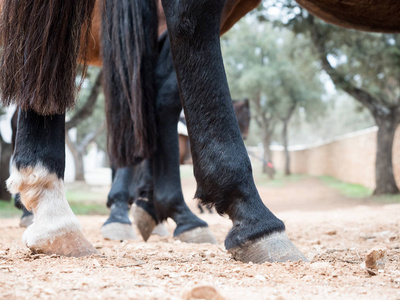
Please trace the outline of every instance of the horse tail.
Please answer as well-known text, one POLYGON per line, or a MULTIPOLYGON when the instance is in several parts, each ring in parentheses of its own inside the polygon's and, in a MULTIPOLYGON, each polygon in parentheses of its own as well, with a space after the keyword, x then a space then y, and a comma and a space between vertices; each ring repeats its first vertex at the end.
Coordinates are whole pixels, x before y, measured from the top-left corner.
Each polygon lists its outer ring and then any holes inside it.
POLYGON ((75 92, 76 86, 75 81, 78 58, 81 54, 81 60, 85 61, 85 56, 89 31, 91 22, 91 18, 95 0, 48 0, 44 1, 38 0, 21 0, 17 1, 3 1, 1 5, 0 28, 0 42, 2 46, 2 51, 0 61, 0 95, 2 103, 6 105, 14 103, 23 110, 31 109, 42 115, 63 114, 67 108, 72 108, 75 102, 75 92))
POLYGON ((102 38, 104 81, 108 138, 108 150, 112 166, 126 166, 134 164, 143 159, 151 157, 154 153, 156 144, 155 101, 156 96, 155 79, 155 72, 157 60, 157 41, 158 29, 157 0, 117 0, 113 1, 106 1, 106 6, 103 10, 102 25, 102 38))

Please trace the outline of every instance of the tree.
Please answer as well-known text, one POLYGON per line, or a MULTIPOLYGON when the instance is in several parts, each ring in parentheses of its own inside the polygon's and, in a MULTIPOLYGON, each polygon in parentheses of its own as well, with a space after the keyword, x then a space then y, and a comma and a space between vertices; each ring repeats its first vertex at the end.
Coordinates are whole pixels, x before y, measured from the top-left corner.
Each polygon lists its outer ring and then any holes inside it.
MULTIPOLYGON (((310 51, 303 50, 308 42, 303 36, 296 36, 288 30, 276 28, 266 24, 258 22, 253 17, 246 18, 225 37, 222 44, 224 57, 228 78, 233 95, 246 96, 252 100, 253 114, 258 125, 262 130, 262 139, 264 147, 264 161, 268 162, 272 161, 271 154, 269 148, 274 130, 280 120, 283 124, 282 133, 282 139, 285 146, 286 160, 286 174, 290 173, 289 167, 288 136, 288 124, 294 112, 299 109, 306 109, 307 114, 314 110, 320 112, 323 106, 322 95, 324 91, 319 75, 319 67, 310 51), (242 47, 243 43, 247 47, 242 47)), ((264 172, 269 169, 264 165, 264 172)))
POLYGON ((101 91, 102 71, 97 69, 91 69, 88 76, 94 78, 94 82, 90 82, 89 87, 81 93, 78 103, 82 102, 85 97, 87 99, 83 106, 75 112, 75 113, 66 124, 66 143, 74 158, 75 172, 75 180, 81 181, 85 181, 84 172, 84 155, 86 155, 89 144, 96 140, 96 138, 105 131, 104 110, 99 107, 103 113, 103 117, 101 121, 92 117, 95 111, 101 91), (73 128, 77 128, 77 133, 76 140, 73 141, 67 132, 73 128), (90 120, 87 118, 91 117, 90 120))
MULTIPOLYGON (((392 153, 394 133, 400 122, 400 36, 391 34, 368 33, 344 29, 328 24, 316 19, 306 11, 300 8, 291 1, 269 1, 275 6, 280 5, 286 15, 281 24, 297 33, 308 34, 315 48, 322 67, 330 77, 337 89, 341 89, 362 105, 370 112, 378 128, 376 163, 375 167, 376 173, 376 186, 374 194, 392 194, 399 193, 393 174, 392 153)), ((270 19, 265 11, 260 13, 260 19, 270 19)), ((267 9, 272 6, 265 4, 267 9)))

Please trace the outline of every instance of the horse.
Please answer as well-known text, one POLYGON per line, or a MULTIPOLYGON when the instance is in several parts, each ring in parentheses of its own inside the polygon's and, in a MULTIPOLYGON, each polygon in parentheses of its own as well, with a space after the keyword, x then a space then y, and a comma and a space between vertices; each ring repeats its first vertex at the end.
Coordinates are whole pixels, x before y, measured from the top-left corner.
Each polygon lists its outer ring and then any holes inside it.
MULTIPOLYGON (((248 134, 250 123, 251 116, 249 102, 249 98, 245 98, 242 100, 232 100, 232 102, 239 128, 243 139, 246 140, 248 134)), ((187 164, 187 163, 191 164, 190 146, 188 138, 186 123, 185 118, 181 116, 178 124, 179 146, 180 160, 180 164, 187 164)))
MULTIPOLYGON (((246 140, 248 134, 251 116, 250 111, 249 100, 250 99, 246 98, 242 100, 232 100, 233 107, 235 112, 235 114, 239 127, 243 140, 246 140)), ((180 119, 178 125, 179 147, 180 164, 191 164, 192 160, 190 152, 190 145, 187 131, 186 122, 181 113, 180 119)), ((204 213, 203 207, 199 202, 197 206, 201 214, 204 213)), ((209 204, 206 207, 209 213, 213 212, 212 208, 209 204)))
MULTIPOLYGON (((259 0, 186 0, 180 1, 162 0, 175 74, 167 79, 154 96, 155 77, 154 71, 157 64, 158 6, 156 1, 140 0, 130 1, 106 2, 103 15, 107 21, 103 23, 103 63, 105 74, 105 89, 111 103, 107 110, 119 109, 129 117, 120 122, 108 116, 108 129, 121 128, 126 120, 131 119, 126 131, 111 131, 109 145, 114 163, 120 168, 137 164, 147 158, 154 175, 154 205, 157 214, 167 211, 164 215, 156 215, 161 220, 169 216, 177 222, 178 236, 197 232, 206 227, 204 223, 193 224, 185 218, 184 208, 174 209, 168 205, 183 201, 168 195, 169 182, 165 180, 171 164, 159 169, 152 169, 158 162, 163 148, 159 140, 168 129, 160 119, 170 111, 169 103, 175 112, 177 100, 170 103, 166 99, 181 98, 187 121, 197 187, 196 196, 205 204, 213 204, 219 214, 227 214, 234 224, 225 240, 225 246, 235 259, 245 262, 286 261, 307 260, 287 236, 284 224, 263 203, 254 184, 251 166, 234 114, 220 50, 219 36, 243 15, 259 4, 259 0), (179 85, 179 94, 171 96, 171 90, 162 88, 172 82, 179 85), (130 24, 130 36, 122 35, 120 31, 130 24), (170 210, 157 210, 166 205, 170 210), (119 88, 120 93, 115 93, 113 86, 119 88), (123 57, 125 64, 120 66, 123 57)), ((5 1, 2 7, 0 39, 3 44, 0 74, 1 97, 4 104, 15 103, 20 107, 16 147, 12 173, 6 184, 11 191, 20 193, 23 204, 35 213, 35 222, 25 231, 23 240, 30 249, 39 253, 79 256, 94 254, 96 250, 85 238, 65 198, 63 179, 65 158, 64 132, 65 110, 74 105, 75 71, 79 55, 84 62, 88 43, 90 20, 95 0, 80 0, 70 1, 50 0, 46 1, 5 1)), ((394 32, 400 31, 398 2, 394 0, 360 0, 347 3, 329 0, 319 1, 299 0, 299 3, 315 14, 335 24, 362 30, 394 32)))

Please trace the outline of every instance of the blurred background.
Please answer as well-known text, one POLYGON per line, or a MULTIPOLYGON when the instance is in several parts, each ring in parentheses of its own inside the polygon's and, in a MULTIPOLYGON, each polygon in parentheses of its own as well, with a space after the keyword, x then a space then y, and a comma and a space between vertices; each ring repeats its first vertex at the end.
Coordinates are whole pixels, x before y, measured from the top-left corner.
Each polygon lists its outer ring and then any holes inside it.
MULTIPOLYGON (((400 39, 398 35, 370 33, 341 29, 314 18, 291 0, 264 0, 259 8, 246 16, 221 38, 222 51, 227 75, 233 99, 240 100, 247 98, 249 102, 251 117, 248 135, 245 141, 252 164, 257 185, 268 197, 268 190, 280 189, 306 182, 307 189, 304 194, 313 192, 322 186, 329 187, 346 199, 370 202, 400 202, 398 186, 400 182, 400 133, 397 129, 400 119, 400 39)), ((111 184, 111 173, 106 152, 104 98, 101 86, 101 68, 89 67, 87 76, 83 81, 75 110, 67 113, 67 164, 65 178, 67 185, 67 197, 77 214, 108 214, 105 204, 111 184)), ((11 120, 16 107, 1 108, 0 131, 1 156, 0 163, 0 217, 15 216, 21 213, 12 204, 11 197, 5 189, 4 181, 8 176, 9 161, 11 156, 11 120)), ((194 195, 195 185, 191 164, 181 166, 185 198, 190 202, 194 195)), ((296 190, 288 205, 295 205, 296 190)), ((318 199, 323 195, 319 189, 318 199)), ((82 81, 78 75, 77 84, 82 81)))

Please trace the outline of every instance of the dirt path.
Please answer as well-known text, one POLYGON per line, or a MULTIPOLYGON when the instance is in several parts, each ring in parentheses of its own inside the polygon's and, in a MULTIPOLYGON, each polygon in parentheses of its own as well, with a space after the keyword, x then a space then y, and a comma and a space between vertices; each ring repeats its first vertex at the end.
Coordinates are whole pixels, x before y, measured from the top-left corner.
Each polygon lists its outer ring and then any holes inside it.
MULTIPOLYGON (((286 223, 288 235, 312 262, 256 265, 245 264, 232 260, 225 250, 223 244, 224 238, 230 227, 230 221, 215 214, 201 215, 209 224, 219 243, 215 245, 202 244, 198 245, 187 244, 168 238, 151 237, 147 244, 141 241, 125 242, 106 241, 101 238, 99 230, 106 217, 102 216, 89 216, 79 217, 85 234, 97 248, 101 256, 80 258, 49 257, 31 254, 20 242, 23 231, 18 225, 18 219, 0 219, 0 299, 34 298, 53 299, 101 299, 116 298, 139 299, 182 299, 184 293, 197 285, 207 285, 215 287, 225 299, 360 299, 400 299, 400 204, 380 205, 342 197, 316 179, 307 178, 282 188, 269 189, 261 188, 260 193, 269 206, 286 223), (386 248, 388 252, 386 267, 375 276, 371 276, 360 266, 368 250, 377 246, 386 248)), ((186 199, 191 199, 196 185, 183 179, 186 199)), ((188 200, 190 207, 196 212, 196 202, 188 200)), ((170 232, 175 228, 172 221, 168 225, 170 232)))

